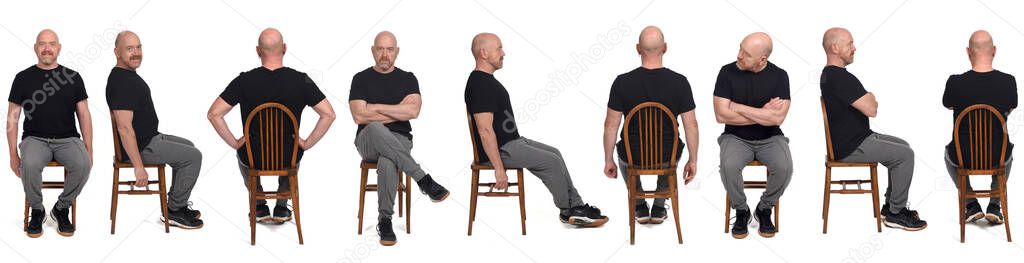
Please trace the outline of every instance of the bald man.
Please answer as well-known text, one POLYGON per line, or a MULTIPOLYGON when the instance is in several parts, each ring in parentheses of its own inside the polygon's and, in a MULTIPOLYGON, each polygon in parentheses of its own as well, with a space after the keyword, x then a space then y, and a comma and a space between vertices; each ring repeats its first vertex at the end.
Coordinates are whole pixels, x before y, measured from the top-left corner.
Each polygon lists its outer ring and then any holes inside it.
MULTIPOLYGON (((625 135, 626 131, 630 134, 633 157, 639 153, 640 133, 638 126, 625 127, 619 132, 619 126, 624 120, 624 115, 640 104, 646 102, 656 102, 668 107, 673 114, 673 118, 681 118, 686 137, 686 145, 678 137, 673 139, 679 142, 678 150, 672 153, 672 140, 664 140, 662 158, 668 161, 673 154, 678 163, 684 147, 689 144, 689 158, 684 167, 683 176, 685 183, 689 183, 696 174, 698 133, 694 102, 690 85, 686 77, 663 66, 663 56, 667 49, 662 30, 653 26, 647 26, 640 34, 636 50, 640 57, 641 65, 633 70, 617 76, 612 85, 607 105, 603 142, 605 162, 604 172, 607 177, 614 179, 620 175, 628 186, 628 177, 626 171, 629 165, 623 136, 616 144, 617 133, 625 135), (617 146, 617 157, 613 157, 613 150, 617 146)), ((666 199, 657 197, 649 209, 646 200, 641 200, 634 205, 636 221, 641 224, 660 224, 667 218, 666 199)), ((660 175, 657 181, 657 191, 667 190, 669 186, 668 176, 660 175)), ((641 181, 638 177, 635 181, 636 190, 643 191, 641 181)), ((677 164, 665 162, 664 166, 673 166, 677 164)), ((666 133, 671 134, 673 130, 667 130, 666 133)), ((667 129, 679 127, 664 127, 667 129)))
POLYGON ((822 71, 820 84, 821 94, 826 110, 835 160, 846 162, 877 162, 885 166, 889 172, 888 185, 885 195, 885 202, 880 212, 886 226, 911 231, 917 231, 927 227, 927 222, 920 219, 917 212, 908 208, 907 203, 914 170, 914 152, 906 141, 896 137, 875 132, 870 129, 868 117, 876 117, 878 104, 873 93, 867 92, 859 80, 845 68, 853 62, 856 49, 850 32, 842 28, 831 28, 825 32, 822 43, 827 59, 827 64, 822 71))
POLYGON ((51 160, 62 164, 67 172, 64 182, 63 191, 51 211, 51 216, 56 221, 58 233, 63 236, 73 236, 76 227, 69 220, 69 208, 76 199, 88 179, 92 164, 92 124, 87 100, 88 96, 82 78, 79 73, 58 63, 57 59, 60 54, 61 46, 58 36, 53 30, 45 29, 38 34, 33 48, 37 57, 37 63, 20 72, 15 76, 10 93, 7 120, 7 134, 11 169, 22 181, 27 204, 31 209, 31 216, 24 230, 29 237, 36 238, 42 234, 42 225, 46 218, 42 192, 42 171, 51 160), (22 143, 18 143, 18 122, 23 111, 25 113, 24 132, 21 137, 22 143), (81 133, 75 128, 76 116, 81 133))
POLYGON ((378 207, 378 220, 377 231, 380 236, 380 244, 387 246, 394 245, 397 241, 391 222, 397 186, 400 180, 399 171, 403 172, 414 179, 423 193, 430 197, 433 202, 440 202, 447 198, 449 191, 432 179, 430 175, 423 171, 411 155, 411 150, 413 146, 410 121, 418 117, 422 102, 418 82, 414 74, 403 70, 394 65, 400 50, 396 38, 391 32, 381 31, 375 38, 371 50, 375 64, 353 76, 349 99, 349 106, 353 120, 357 125, 355 145, 358 152, 364 161, 377 163, 378 207))
MULTIPOLYGON (((1005 120, 1008 116, 1018 105, 1016 81, 1012 75, 993 69, 993 61, 996 51, 992 37, 987 31, 979 30, 971 35, 966 52, 972 67, 969 71, 959 74, 950 76, 947 80, 942 102, 945 107, 953 111, 953 121, 966 108, 972 105, 981 104, 992 106, 1002 113, 1005 120)), ((974 222, 983 218, 991 224, 996 225, 1003 223, 1002 207, 1000 198, 991 198, 984 213, 976 198, 969 198, 967 202, 964 216, 968 222, 974 222)), ((948 171, 954 183, 958 184, 956 169, 960 168, 955 146, 952 140, 946 147, 944 160, 948 171)), ((1010 175, 1012 156, 1013 144, 1008 142, 1005 161, 1006 175, 1010 175)), ((991 189, 996 192, 1000 187, 998 176, 992 175, 991 189)), ((1002 150, 998 145, 992 148, 991 156, 1000 156, 1002 150)), ((992 138, 1000 138, 1001 132, 998 128, 993 130, 992 138)), ((972 190, 970 180, 966 180, 966 188, 968 192, 972 190)), ((960 141, 969 140, 965 135, 960 141)), ((963 149, 965 157, 967 150, 963 149)))
POLYGON ((141 41, 137 34, 130 31, 122 31, 116 36, 114 52, 117 62, 107 78, 106 95, 108 107, 112 113, 116 126, 115 136, 119 136, 122 148, 114 150, 121 152, 122 160, 115 161, 130 163, 134 169, 137 187, 147 187, 149 176, 143 164, 167 164, 172 167, 173 179, 167 202, 168 216, 161 220, 169 220, 170 225, 185 229, 200 229, 203 225, 200 211, 191 209, 189 199, 193 188, 198 178, 202 163, 202 154, 190 140, 158 132, 159 122, 149 86, 136 71, 141 65, 143 55, 141 41))
POLYGON ((736 219, 731 230, 732 236, 737 239, 746 238, 752 214, 746 202, 742 171, 750 161, 757 160, 765 164, 769 173, 766 187, 754 212, 754 218, 759 222, 758 235, 771 239, 777 231, 771 216, 774 207, 790 182, 793 171, 792 156, 788 145, 789 140, 783 133, 780 126, 786 118, 790 105, 790 91, 788 73, 768 60, 773 48, 771 37, 763 32, 748 34, 742 41, 735 62, 724 65, 720 71, 715 85, 713 102, 717 122, 725 125, 724 131, 718 138, 720 148, 720 175, 724 186, 731 202, 730 206, 736 210, 736 219))
MULTIPOLYGON (((304 73, 283 66, 283 60, 287 47, 280 32, 272 28, 267 28, 260 34, 255 51, 261 61, 261 66, 240 74, 232 80, 211 106, 208 113, 208 118, 217 133, 227 145, 237 151, 238 166, 244 183, 249 188, 249 166, 248 152, 245 146, 245 134, 237 138, 227 126, 224 116, 236 106, 240 105, 240 117, 243 124, 252 110, 264 103, 274 102, 283 104, 296 116, 297 126, 301 124, 302 111, 308 106, 312 108, 319 116, 316 126, 306 139, 288 139, 283 142, 283 149, 292 149, 297 142, 299 149, 296 159, 301 160, 303 153, 313 147, 326 133, 336 116, 330 103, 312 80, 304 73)), ((256 200, 255 215, 257 222, 264 223, 282 224, 292 219, 292 212, 288 207, 288 199, 277 199, 272 216, 265 200, 256 200)), ((288 176, 278 176, 278 192, 290 192, 290 184, 288 176)), ((259 166, 265 162, 259 157, 261 147, 257 146, 253 148, 253 161, 259 166)), ((249 135, 252 143, 256 146, 260 143, 258 130, 252 129, 249 135)), ((258 176, 255 184, 258 191, 264 191, 258 176)), ((285 125, 284 134, 295 133, 289 125, 285 125)), ((283 160, 291 160, 289 150, 283 153, 283 160)), ((291 165, 285 162, 282 167, 291 165)))
POLYGON ((540 179, 552 194, 555 205, 561 210, 559 217, 562 223, 579 227, 597 227, 607 222, 608 218, 602 215, 599 209, 583 202, 574 186, 560 151, 555 148, 539 142, 524 138, 519 135, 508 91, 493 75, 495 71, 502 68, 504 53, 501 41, 498 36, 490 33, 481 33, 474 37, 471 47, 476 66, 469 76, 464 95, 464 99, 477 133, 472 135, 481 164, 493 166, 495 174, 495 189, 502 190, 508 187, 506 169, 525 168, 540 179))

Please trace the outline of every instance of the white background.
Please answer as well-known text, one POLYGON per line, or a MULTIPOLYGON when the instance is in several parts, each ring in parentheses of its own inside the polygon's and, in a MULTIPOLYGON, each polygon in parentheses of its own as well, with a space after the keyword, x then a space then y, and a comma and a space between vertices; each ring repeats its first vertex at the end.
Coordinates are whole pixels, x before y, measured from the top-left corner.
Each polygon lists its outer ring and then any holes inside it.
MULTIPOLYGON (((41 239, 28 239, 22 231, 22 186, 9 171, 0 180, 0 262, 82 262, 144 260, 165 261, 227 259, 243 262, 363 262, 481 260, 512 262, 703 261, 855 262, 913 260, 955 262, 1020 258, 1024 253, 1020 243, 1006 243, 1002 226, 968 225, 966 245, 959 242, 955 191, 942 164, 943 147, 949 140, 951 113, 940 105, 946 76, 970 69, 964 49, 971 31, 989 29, 999 47, 994 67, 1010 74, 1023 74, 1024 19, 1016 15, 1022 6, 1016 1, 820 1, 769 3, 762 1, 703 1, 698 3, 666 1, 453 1, 362 1, 354 2, 256 1, 9 1, 0 8, 0 83, 10 83, 16 73, 36 62, 31 46, 39 29, 53 28, 64 46, 59 61, 83 74, 94 119, 95 168, 79 200, 78 230, 73 238, 59 237, 51 220, 41 239), (237 73, 260 66, 254 48, 259 31, 269 26, 281 29, 289 46, 285 65, 311 74, 340 115, 328 135, 304 158, 301 180, 305 246, 298 245, 294 225, 258 226, 257 247, 250 246, 245 192, 232 151, 219 139, 204 116, 209 105, 237 73), (701 138, 697 179, 680 192, 684 245, 677 245, 671 219, 663 225, 638 227, 636 246, 628 245, 627 208, 623 181, 604 178, 601 136, 608 90, 614 77, 640 65, 634 47, 639 30, 652 23, 664 29, 669 47, 664 65, 688 77, 696 99, 701 138), (724 127, 715 123, 711 105, 714 81, 720 66, 733 61, 743 35, 766 30, 776 42, 771 61, 790 72, 793 105, 782 130, 791 138, 795 175, 782 201, 780 233, 772 240, 753 235, 742 241, 723 233, 724 192, 718 173, 717 136, 724 127), (930 224, 923 232, 888 230, 876 234, 868 196, 833 196, 829 235, 820 234, 824 145, 817 80, 825 61, 820 43, 823 31, 835 25, 850 29, 857 45, 856 63, 848 67, 880 101, 880 115, 871 121, 873 130, 905 138, 918 153, 909 204, 930 224), (560 148, 584 200, 601 208, 612 220, 603 228, 582 230, 563 227, 546 189, 537 178, 527 175, 528 236, 521 236, 515 199, 481 199, 473 237, 466 236, 470 150, 463 100, 465 80, 474 66, 469 49, 470 40, 478 32, 494 32, 502 38, 508 59, 496 76, 509 90, 523 135, 560 148), (452 191, 450 199, 437 205, 414 193, 413 234, 405 234, 404 219, 394 219, 399 245, 379 248, 375 231, 375 195, 368 197, 364 236, 356 235, 358 156, 352 143, 356 126, 348 119, 347 100, 351 76, 373 64, 369 48, 374 34, 382 30, 394 31, 402 48, 396 65, 417 74, 424 100, 421 117, 414 121, 415 157, 433 177, 452 191), (191 198, 207 223, 202 230, 162 232, 156 196, 123 196, 120 200, 117 235, 109 235, 111 131, 104 95, 105 80, 114 62, 112 39, 123 28, 138 32, 146 54, 139 73, 151 86, 163 132, 191 139, 204 153, 203 170, 191 198)), ((1011 141, 1017 141, 1024 120, 1019 113, 1010 116, 1011 141)), ((1018 203, 1022 187, 1010 180, 1011 204, 1018 203)), ((240 126, 236 110, 227 119, 237 135, 240 126)), ((836 171, 836 177, 867 175, 865 171, 836 171)), ((45 192, 45 206, 52 207, 57 191, 45 192)), ((762 177, 763 169, 751 169, 749 178, 762 177)), ((749 191, 751 205, 761 192, 749 191)), ((1013 224, 1018 235, 1024 235, 1019 223, 1013 224)), ((310 109, 304 118, 316 118, 310 109)))

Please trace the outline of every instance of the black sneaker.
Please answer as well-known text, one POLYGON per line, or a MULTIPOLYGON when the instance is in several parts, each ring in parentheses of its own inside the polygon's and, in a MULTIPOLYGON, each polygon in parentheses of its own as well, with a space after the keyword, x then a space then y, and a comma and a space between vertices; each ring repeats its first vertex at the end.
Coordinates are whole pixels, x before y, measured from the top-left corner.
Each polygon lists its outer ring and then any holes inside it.
POLYGON ((272 221, 278 224, 282 224, 291 220, 292 218, 292 211, 285 205, 276 205, 274 209, 273 214, 272 221))
POLYGON ((607 223, 608 217, 601 215, 600 209, 589 205, 589 203, 581 206, 577 206, 566 210, 560 213, 560 221, 563 223, 580 227, 597 227, 607 223))
POLYGON ((443 201, 449 196, 449 191, 442 186, 438 184, 433 180, 429 174, 416 182, 418 185, 421 192, 429 196, 432 202, 436 202, 435 203, 443 201))
POLYGON ((74 236, 75 228, 72 224, 69 219, 69 208, 65 208, 61 209, 55 205, 52 209, 50 214, 52 218, 58 225, 58 233, 62 236, 67 237, 74 236))
POLYGON ((392 228, 392 223, 390 218, 382 218, 378 220, 377 231, 380 238, 379 243, 384 246, 392 246, 397 243, 397 239, 395 234, 392 228))
POLYGON ((777 231, 775 226, 772 221, 772 208, 766 209, 755 209, 755 219, 758 221, 759 225, 758 231, 760 236, 767 238, 773 237, 777 231))
POLYGON ((32 209, 30 218, 27 225, 24 229, 28 237, 33 238, 39 238, 42 234, 42 225, 46 219, 46 214, 44 209, 32 209))
MULTIPOLYGON (((992 225, 996 225, 1003 224, 1004 219, 1001 210, 1000 204, 997 202, 991 202, 991 200, 986 209, 985 219, 992 225)), ((980 211, 980 205, 979 208, 980 211)))
MULTIPOLYGON (((886 211, 889 211, 889 204, 887 203, 885 203, 882 207, 879 214, 879 215, 883 221, 886 217, 886 211)), ((919 219, 919 216, 917 211, 911 210, 910 212, 914 218, 919 219)))
POLYGON ((269 207, 265 204, 261 205, 256 205, 255 210, 255 219, 257 223, 272 223, 271 218, 270 211, 269 207))
POLYGON ((751 220, 751 212, 747 209, 737 209, 735 213, 736 215, 736 219, 731 230, 732 236, 736 239, 742 239, 748 236, 748 226, 751 220))
POLYGON ((668 218, 666 208, 665 206, 653 205, 651 211, 651 216, 650 223, 653 224, 661 224, 668 218))
POLYGON ((966 204, 965 214, 964 217, 968 223, 974 222, 983 218, 985 218, 985 214, 982 210, 979 203, 977 201, 973 201, 966 204))
POLYGON ((650 222, 651 218, 650 209, 645 201, 640 201, 635 207, 635 218, 638 224, 646 224, 650 222))
POLYGON ((186 207, 179 210, 168 210, 168 217, 170 225, 184 229, 198 229, 203 227, 203 221, 194 217, 194 214, 191 214, 186 207))
POLYGON ((921 230, 927 227, 927 222, 919 219, 914 211, 913 211, 905 207, 898 213, 893 213, 888 210, 881 211, 885 214, 884 223, 887 227, 901 229, 909 231, 916 231, 921 230))
POLYGON ((191 209, 192 203, 190 200, 187 204, 188 205, 182 209, 185 210, 186 214, 190 215, 196 219, 201 219, 201 213, 200 211, 191 209))

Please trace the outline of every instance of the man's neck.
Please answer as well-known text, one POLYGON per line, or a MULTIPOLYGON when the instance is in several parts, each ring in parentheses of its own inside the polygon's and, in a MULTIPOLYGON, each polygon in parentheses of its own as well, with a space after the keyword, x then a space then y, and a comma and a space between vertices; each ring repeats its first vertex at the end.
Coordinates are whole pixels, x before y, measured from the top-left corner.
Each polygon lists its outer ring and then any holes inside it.
POLYGON ((833 66, 841 68, 845 68, 847 65, 843 60, 837 57, 829 56, 827 59, 827 66, 833 66))
POLYGON ((54 63, 48 65, 41 63, 37 63, 36 67, 43 70, 52 70, 58 67, 59 65, 60 64, 54 63))
POLYGON ((661 57, 646 57, 642 56, 641 59, 641 67, 645 68, 646 69, 654 69, 663 68, 663 61, 661 57))
POLYGON ((126 65, 118 63, 115 67, 130 71, 135 71, 135 69, 131 68, 126 65))
POLYGON ((979 63, 972 63, 972 70, 976 72, 982 73, 989 72, 994 70, 992 64, 993 63, 986 63, 983 62, 979 63))
POLYGON ((386 70, 378 67, 377 66, 373 66, 372 69, 377 72, 381 74, 386 74, 390 73, 394 71, 394 67, 390 67, 387 69, 386 70))
POLYGON ((476 65, 475 70, 494 75, 493 74, 495 70, 494 67, 490 66, 489 64, 480 62, 478 61, 476 65))
POLYGON ((283 67, 283 63, 279 61, 275 61, 277 62, 263 62, 261 66, 271 71, 273 71, 283 67))

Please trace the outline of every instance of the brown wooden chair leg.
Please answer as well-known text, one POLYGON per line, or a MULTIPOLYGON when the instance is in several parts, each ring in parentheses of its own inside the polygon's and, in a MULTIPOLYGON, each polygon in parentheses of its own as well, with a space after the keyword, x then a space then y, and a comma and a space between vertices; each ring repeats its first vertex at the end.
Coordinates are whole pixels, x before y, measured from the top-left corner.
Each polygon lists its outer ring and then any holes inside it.
MULTIPOLYGON (((405 210, 406 228, 407 234, 411 234, 411 205, 412 207, 411 198, 411 176, 405 175, 405 184, 404 188, 405 194, 405 204, 406 202, 405 210)), ((400 179, 403 173, 399 172, 400 179)))
POLYGON ((256 199, 255 195, 257 190, 256 178, 251 169, 248 175, 248 190, 249 212, 249 220, 251 239, 251 245, 255 247, 256 215, 255 217, 256 207, 256 199))
POLYGON ((998 177, 1000 188, 1000 201, 1002 205, 1002 210, 1004 219, 1003 222, 1007 238, 1007 242, 1012 242, 1012 239, 1010 231, 1010 225, 1009 221, 1008 208, 1007 185, 1007 175, 1004 173, 998 177))
POLYGON ((357 235, 361 235, 363 230, 363 226, 364 208, 365 202, 366 188, 368 177, 368 169, 362 168, 361 170, 359 190, 359 195, 358 216, 357 214, 358 222, 358 226, 357 235))
POLYGON ((471 178, 471 194, 470 207, 468 227, 467 235, 470 236, 472 235, 473 225, 475 218, 476 209, 478 193, 479 174, 479 170, 473 168, 471 178))
POLYGON ((774 207, 775 213, 775 222, 776 232, 778 232, 780 228, 779 225, 780 225, 779 221, 780 207, 780 201, 776 201, 775 208, 774 207))
POLYGON ((113 180, 111 197, 110 220, 110 234, 113 235, 115 234, 116 214, 117 209, 119 181, 119 172, 120 168, 115 165, 113 171, 113 180))
POLYGON ((404 188, 402 185, 403 183, 401 182, 403 179, 401 174, 398 174, 398 176, 397 180, 399 180, 397 192, 398 213, 398 217, 403 217, 405 204, 404 203, 404 188))
POLYGON ((24 220, 23 227, 27 229, 27 225, 29 217, 29 207, 27 198, 25 199, 24 214, 24 220))
POLYGON ((77 200, 73 200, 71 206, 71 213, 72 217, 71 218, 71 222, 73 227, 77 227, 77 200))
POLYGON ((159 186, 161 207, 164 220, 165 233, 169 233, 169 223, 170 219, 167 217, 169 216, 167 204, 168 199, 167 195, 165 175, 165 170, 162 166, 158 170, 158 182, 159 186))
MULTIPOLYGON (((627 219, 630 223, 629 222, 630 232, 630 244, 633 245, 635 244, 635 226, 636 222, 635 217, 636 198, 635 181, 635 177, 632 175, 627 175, 628 210, 628 215, 627 219)), ((673 207, 673 211, 678 208, 673 207)))
POLYGON ((726 196, 725 207, 725 216, 724 229, 724 233, 729 233, 730 228, 729 228, 731 216, 731 200, 729 197, 727 192, 726 196))
POLYGON ((291 198, 293 203, 294 213, 295 222, 298 236, 299 244, 303 246, 304 242, 301 225, 300 210, 299 193, 298 180, 297 175, 292 174, 290 177, 291 198))
POLYGON ((957 186, 958 214, 958 220, 960 228, 960 242, 963 243, 965 242, 965 228, 966 220, 964 216, 965 212, 965 175, 959 174, 957 176, 957 186))
POLYGON ((521 169, 517 169, 518 195, 520 205, 521 223, 522 235, 526 235, 526 219, 525 200, 524 171, 521 169))
POLYGON ((823 234, 827 234, 828 217, 830 197, 831 191, 831 167, 826 166, 825 171, 825 178, 824 193, 822 215, 823 221, 823 225, 822 230, 823 234))
MULTIPOLYGON (((678 192, 677 179, 675 174, 669 176, 670 182, 670 190, 672 193, 672 201, 673 205, 672 210, 674 215, 674 219, 677 232, 678 243, 683 245, 683 240, 681 232, 680 219, 679 212, 680 208, 678 200, 678 192)), ((632 211, 636 211, 633 208, 632 211)))
POLYGON ((881 219, 879 205, 878 177, 877 174, 877 166, 873 166, 870 168, 871 178, 871 185, 873 201, 873 213, 875 217, 876 221, 877 232, 881 233, 881 219))

